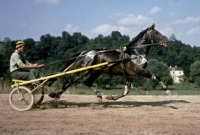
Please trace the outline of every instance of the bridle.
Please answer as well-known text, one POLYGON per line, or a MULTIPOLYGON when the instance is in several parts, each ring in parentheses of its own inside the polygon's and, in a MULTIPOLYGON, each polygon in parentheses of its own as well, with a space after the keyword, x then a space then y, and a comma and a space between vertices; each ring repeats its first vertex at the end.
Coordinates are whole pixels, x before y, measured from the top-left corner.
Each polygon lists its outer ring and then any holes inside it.
POLYGON ((153 35, 152 30, 148 30, 147 32, 147 36, 150 42, 151 40, 151 43, 149 44, 140 44, 136 46, 130 47, 127 48, 138 48, 151 46, 155 46, 160 44, 160 45, 164 46, 164 42, 160 42, 156 43, 152 42, 154 41, 152 37, 153 37, 153 35))

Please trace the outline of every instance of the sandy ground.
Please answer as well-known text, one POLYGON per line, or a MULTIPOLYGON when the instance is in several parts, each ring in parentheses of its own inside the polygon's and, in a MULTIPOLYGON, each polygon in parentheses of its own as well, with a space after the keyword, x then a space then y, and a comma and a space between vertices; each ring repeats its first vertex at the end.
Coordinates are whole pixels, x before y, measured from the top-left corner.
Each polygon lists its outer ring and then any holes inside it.
POLYGON ((95 96, 75 95, 62 95, 61 99, 57 102, 51 99, 46 94, 44 100, 40 108, 36 108, 23 112, 19 112, 12 109, 8 100, 9 94, 0 94, 0 134, 5 135, 9 135, 13 134, 18 135, 37 135, 41 134, 48 135, 58 135, 62 134, 69 135, 200 135, 200 96, 128 96, 116 101, 108 101, 104 99, 103 103, 98 103, 95 96))

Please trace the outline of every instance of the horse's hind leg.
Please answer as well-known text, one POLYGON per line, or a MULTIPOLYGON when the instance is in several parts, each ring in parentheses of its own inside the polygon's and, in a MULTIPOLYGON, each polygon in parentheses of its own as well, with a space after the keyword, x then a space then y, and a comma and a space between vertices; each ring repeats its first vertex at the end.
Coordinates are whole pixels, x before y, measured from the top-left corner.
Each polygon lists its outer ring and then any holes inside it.
POLYGON ((97 72, 95 73, 91 73, 89 77, 89 78, 83 83, 95 92, 97 96, 97 100, 100 102, 102 102, 102 95, 100 91, 94 86, 93 85, 94 81, 101 75, 101 72, 97 72))
POLYGON ((109 95, 105 98, 108 100, 118 100, 118 99, 126 96, 129 92, 132 80, 134 79, 130 78, 126 80, 126 83, 124 87, 124 92, 121 94, 116 96, 110 95, 109 95))
POLYGON ((68 80, 67 78, 65 81, 62 86, 62 87, 61 91, 57 92, 58 93, 53 92, 49 94, 49 97, 54 98, 60 98, 60 97, 64 91, 65 92, 67 89, 67 88, 74 84, 79 80, 85 76, 88 75, 89 71, 84 71, 86 72, 82 72, 78 74, 74 75, 74 77, 71 77, 73 78, 68 80))

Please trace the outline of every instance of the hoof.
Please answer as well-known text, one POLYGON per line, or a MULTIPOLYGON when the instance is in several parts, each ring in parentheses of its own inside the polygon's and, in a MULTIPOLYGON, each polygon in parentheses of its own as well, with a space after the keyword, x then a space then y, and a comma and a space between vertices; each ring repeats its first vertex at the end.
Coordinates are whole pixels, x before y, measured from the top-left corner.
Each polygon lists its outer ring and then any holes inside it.
POLYGON ((57 93, 53 93, 53 92, 48 95, 50 98, 60 98, 61 94, 57 93))
POLYGON ((171 90, 166 90, 165 94, 166 93, 168 95, 172 95, 171 90))
POLYGON ((97 96, 97 101, 101 103, 102 101, 102 96, 97 96))
POLYGON ((56 97, 56 93, 50 93, 48 96, 51 98, 55 98, 56 97))
POLYGON ((109 95, 105 98, 108 100, 113 100, 113 96, 111 95, 109 95))

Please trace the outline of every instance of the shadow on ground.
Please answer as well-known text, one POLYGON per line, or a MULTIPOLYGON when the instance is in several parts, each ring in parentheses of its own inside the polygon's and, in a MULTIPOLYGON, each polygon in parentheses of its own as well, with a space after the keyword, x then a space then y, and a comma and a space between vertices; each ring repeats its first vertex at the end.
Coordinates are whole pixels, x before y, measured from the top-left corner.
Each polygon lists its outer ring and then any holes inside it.
MULTIPOLYGON (((55 101, 57 100, 50 100, 52 101, 44 102, 39 106, 38 107, 42 109, 62 108, 71 108, 84 107, 107 108, 128 108, 144 106, 154 106, 152 107, 158 106, 162 106, 167 105, 173 103, 190 103, 190 102, 183 100, 174 100, 162 101, 150 102, 146 102, 128 101, 113 101, 98 103, 93 103, 85 102, 81 103, 73 102, 67 102, 64 100, 55 101)), ((173 109, 177 109, 179 108, 172 106, 168 106, 173 109)))

